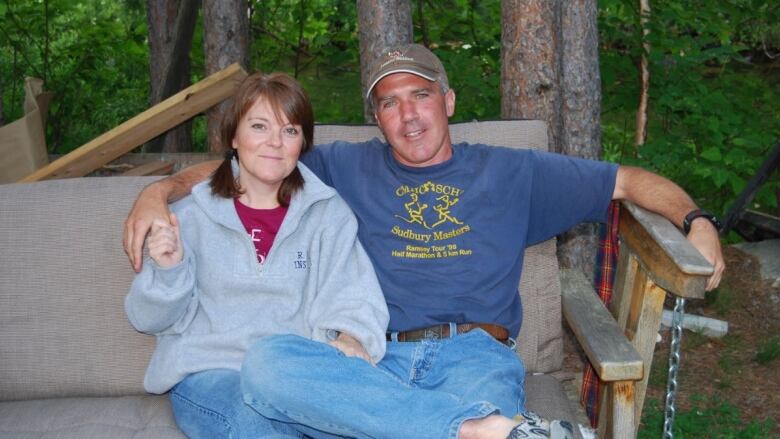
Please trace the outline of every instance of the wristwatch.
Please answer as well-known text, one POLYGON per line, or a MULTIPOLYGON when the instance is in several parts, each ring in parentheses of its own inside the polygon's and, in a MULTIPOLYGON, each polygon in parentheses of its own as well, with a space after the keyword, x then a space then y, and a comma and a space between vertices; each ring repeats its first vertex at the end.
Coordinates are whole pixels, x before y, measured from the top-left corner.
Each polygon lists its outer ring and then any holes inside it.
POLYGON ((685 236, 689 233, 692 221, 699 217, 703 217, 710 221, 715 227, 718 233, 722 227, 720 222, 717 217, 713 214, 705 210, 701 209, 696 209, 687 214, 683 221, 683 229, 685 236))

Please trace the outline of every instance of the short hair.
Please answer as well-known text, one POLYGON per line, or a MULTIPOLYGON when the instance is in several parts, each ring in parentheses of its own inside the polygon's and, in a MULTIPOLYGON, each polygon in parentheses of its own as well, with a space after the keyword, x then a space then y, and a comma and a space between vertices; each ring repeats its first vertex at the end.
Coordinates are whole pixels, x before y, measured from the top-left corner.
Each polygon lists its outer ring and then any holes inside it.
MULTIPOLYGON (((232 143, 241 120, 259 98, 266 99, 278 119, 282 120, 282 114, 292 123, 302 126, 303 137, 302 154, 313 148, 314 115, 309 97, 298 81, 284 73, 272 73, 268 74, 254 73, 246 78, 240 85, 222 119, 220 129, 220 147, 225 153, 225 158, 213 175, 210 183, 213 194, 227 198, 237 198, 244 192, 232 170, 231 161, 234 156, 241 160, 233 152, 232 143)), ((280 205, 287 206, 294 193, 303 187, 305 181, 297 166, 283 181, 277 195, 280 205)))

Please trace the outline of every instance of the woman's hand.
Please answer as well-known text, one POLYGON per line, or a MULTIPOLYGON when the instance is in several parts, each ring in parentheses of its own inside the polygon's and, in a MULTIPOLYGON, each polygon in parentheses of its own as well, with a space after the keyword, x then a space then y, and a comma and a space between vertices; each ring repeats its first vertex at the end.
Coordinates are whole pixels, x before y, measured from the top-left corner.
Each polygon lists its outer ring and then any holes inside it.
POLYGON ((183 248, 180 237, 179 225, 178 220, 175 214, 170 213, 170 224, 160 219, 156 219, 152 222, 150 235, 147 243, 149 250, 150 257, 162 268, 169 268, 179 263, 183 257, 183 248))
POLYGON ((151 184, 141 192, 125 222, 123 238, 123 246, 134 270, 139 273, 142 267, 143 251, 143 245, 147 235, 156 223, 166 223, 169 216, 168 204, 165 196, 158 188, 158 183, 151 184))
POLYGON ((360 342, 350 335, 344 332, 341 332, 336 340, 330 341, 328 343, 336 348, 349 357, 358 357, 368 362, 373 365, 375 365, 373 361, 368 353, 360 342))

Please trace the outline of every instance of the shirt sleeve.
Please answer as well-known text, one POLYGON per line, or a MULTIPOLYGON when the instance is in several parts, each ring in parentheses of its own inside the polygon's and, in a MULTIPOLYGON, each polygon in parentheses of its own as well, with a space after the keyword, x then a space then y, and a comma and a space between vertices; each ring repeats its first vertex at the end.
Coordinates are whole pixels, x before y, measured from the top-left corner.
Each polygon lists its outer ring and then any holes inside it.
POLYGON ((552 153, 534 152, 533 157, 531 187, 529 188, 531 196, 527 244, 532 245, 564 232, 582 222, 604 222, 614 190, 618 166, 611 163, 589 160, 552 153))

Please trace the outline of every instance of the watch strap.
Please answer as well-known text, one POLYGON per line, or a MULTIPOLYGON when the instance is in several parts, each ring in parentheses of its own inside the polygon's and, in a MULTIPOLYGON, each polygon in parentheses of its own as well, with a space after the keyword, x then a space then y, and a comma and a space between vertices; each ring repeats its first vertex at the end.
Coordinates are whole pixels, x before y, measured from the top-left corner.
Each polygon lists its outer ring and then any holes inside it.
POLYGON ((721 223, 715 215, 708 211, 701 209, 695 209, 686 215, 683 221, 683 229, 685 236, 690 232, 690 228, 693 221, 694 220, 701 217, 705 218, 711 222, 715 226, 716 230, 720 231, 721 227, 721 223))

